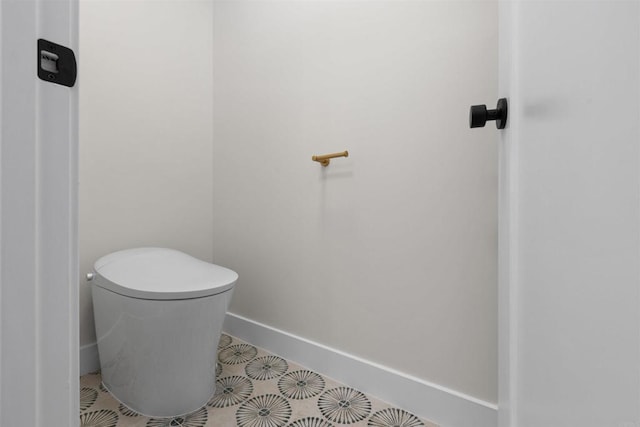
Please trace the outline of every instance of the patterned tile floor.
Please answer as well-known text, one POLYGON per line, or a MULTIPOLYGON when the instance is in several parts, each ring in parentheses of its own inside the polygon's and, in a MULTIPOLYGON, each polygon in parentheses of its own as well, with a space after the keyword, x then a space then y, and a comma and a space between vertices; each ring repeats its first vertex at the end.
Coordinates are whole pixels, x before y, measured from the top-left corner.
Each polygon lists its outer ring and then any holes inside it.
POLYGON ((121 404, 102 387, 100 373, 81 376, 80 427, 167 427, 172 426, 195 427, 338 427, 342 425, 384 427, 437 427, 436 425, 334 381, 223 333, 218 350, 217 385, 215 394, 204 408, 183 417, 169 418, 149 418, 136 413, 121 404))

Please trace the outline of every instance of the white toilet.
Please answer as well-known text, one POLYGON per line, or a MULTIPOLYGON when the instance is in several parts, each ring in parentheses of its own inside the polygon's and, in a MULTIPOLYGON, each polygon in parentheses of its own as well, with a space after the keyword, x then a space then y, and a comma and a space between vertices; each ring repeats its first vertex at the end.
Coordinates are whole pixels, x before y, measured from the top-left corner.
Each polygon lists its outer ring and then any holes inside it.
POLYGON ((174 417, 192 412, 205 405, 215 391, 217 348, 222 326, 238 275, 232 270, 199 260, 179 251, 162 248, 139 248, 116 252, 105 256, 95 262, 92 288, 96 331, 103 383, 105 387, 126 406, 143 415, 155 417, 174 417))

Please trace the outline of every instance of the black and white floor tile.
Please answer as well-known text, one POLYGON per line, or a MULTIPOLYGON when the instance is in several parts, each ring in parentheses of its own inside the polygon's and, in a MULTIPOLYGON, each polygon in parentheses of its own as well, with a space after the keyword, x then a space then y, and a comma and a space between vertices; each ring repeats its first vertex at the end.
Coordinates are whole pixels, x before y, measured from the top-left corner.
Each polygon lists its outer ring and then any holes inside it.
POLYGON ((218 348, 217 385, 215 392, 205 407, 185 416, 172 418, 150 418, 138 414, 116 400, 102 385, 99 373, 81 376, 80 405, 80 427, 87 427, 318 427, 363 426, 376 427, 436 427, 438 426, 401 409, 389 405, 358 391, 228 335, 223 334, 218 348))

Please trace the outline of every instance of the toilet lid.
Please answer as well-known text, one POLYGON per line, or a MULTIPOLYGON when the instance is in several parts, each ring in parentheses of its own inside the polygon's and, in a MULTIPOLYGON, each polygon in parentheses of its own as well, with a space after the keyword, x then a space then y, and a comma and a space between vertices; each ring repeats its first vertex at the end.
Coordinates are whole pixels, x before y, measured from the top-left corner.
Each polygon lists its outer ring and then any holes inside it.
POLYGON ((196 298, 214 295, 231 289, 238 279, 237 273, 229 269, 213 264, 202 261, 179 251, 163 248, 138 248, 114 252, 99 259, 94 263, 95 276, 93 283, 97 286, 110 290, 119 294, 136 298, 159 300, 170 300, 196 298))

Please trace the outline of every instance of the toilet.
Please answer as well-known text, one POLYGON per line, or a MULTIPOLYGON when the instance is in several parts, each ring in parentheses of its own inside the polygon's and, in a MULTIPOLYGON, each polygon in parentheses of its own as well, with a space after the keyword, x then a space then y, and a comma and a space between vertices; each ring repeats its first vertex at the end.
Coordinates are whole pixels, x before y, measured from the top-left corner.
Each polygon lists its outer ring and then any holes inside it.
POLYGON ((95 325, 103 385, 116 398, 127 407, 143 415, 153 417, 174 417, 190 413, 204 406, 215 392, 217 348, 224 320, 238 275, 232 270, 202 261, 179 251, 163 248, 137 248, 112 253, 97 260, 94 265, 92 285, 95 325))

